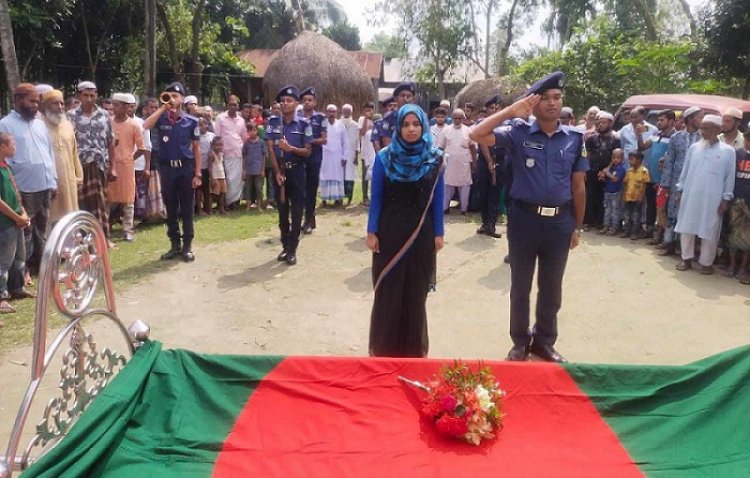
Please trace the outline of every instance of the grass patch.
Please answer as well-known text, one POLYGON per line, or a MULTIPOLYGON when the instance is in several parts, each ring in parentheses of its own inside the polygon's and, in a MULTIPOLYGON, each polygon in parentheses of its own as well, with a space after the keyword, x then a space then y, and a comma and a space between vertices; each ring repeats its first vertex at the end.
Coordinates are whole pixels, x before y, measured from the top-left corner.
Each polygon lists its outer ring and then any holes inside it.
MULTIPOLYGON (((138 225, 135 242, 128 243, 121 240, 122 234, 118 225, 113 232, 113 239, 119 246, 109 252, 115 291, 144 281, 153 273, 174 267, 175 262, 160 261, 160 256, 170 248, 165 224, 138 225)), ((200 246, 215 243, 252 238, 276 225, 278 218, 277 210, 259 211, 241 211, 229 212, 225 217, 215 214, 210 217, 203 216, 196 219, 195 230, 195 244, 200 246)), ((10 302, 18 311, 14 314, 1 315, 0 320, 5 323, 0 329, 0 356, 15 346, 29 344, 33 338, 34 318, 36 301, 28 299, 10 302)), ((64 319, 57 314, 51 314, 50 327, 54 329, 64 324, 64 319)), ((50 311, 55 307, 50 302, 50 311)), ((202 260, 200 253, 197 260, 202 260)))

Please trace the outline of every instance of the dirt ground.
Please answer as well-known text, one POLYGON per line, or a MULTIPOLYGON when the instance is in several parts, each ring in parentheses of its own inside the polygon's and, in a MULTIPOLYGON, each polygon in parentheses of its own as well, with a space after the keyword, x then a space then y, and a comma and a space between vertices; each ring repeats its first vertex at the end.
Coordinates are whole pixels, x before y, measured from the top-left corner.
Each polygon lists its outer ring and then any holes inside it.
MULTIPOLYGON (((366 217, 364 209, 353 208, 343 212, 328 211, 320 216, 315 234, 304 237, 298 251, 299 264, 291 268, 275 260, 279 248, 275 230, 269 230, 264 237, 197 248, 197 262, 177 266, 154 275, 149 282, 117 292, 118 312, 127 324, 138 318, 152 325, 151 338, 164 342, 166 347, 225 354, 332 355, 366 355, 372 292, 369 255, 363 240, 366 217)), ((677 272, 674 258, 660 258, 645 243, 601 236, 585 232, 581 246, 571 253, 564 282, 563 307, 559 316, 559 350, 573 362, 683 364, 747 343, 750 332, 750 287, 720 276, 704 277, 694 271, 677 272)), ((509 267, 501 262, 508 249, 505 238, 498 240, 474 234, 477 226, 470 218, 453 215, 447 217, 445 249, 438 255, 438 287, 427 303, 432 357, 503 359, 511 345, 508 333, 509 267)), ((5 353, 0 364, 0 446, 4 446, 30 373, 31 346, 5 353)), ((113 330, 97 323, 95 335, 100 346, 112 343, 123 349, 113 330)), ((51 371, 53 380, 40 395, 51 394, 57 365, 51 371)))

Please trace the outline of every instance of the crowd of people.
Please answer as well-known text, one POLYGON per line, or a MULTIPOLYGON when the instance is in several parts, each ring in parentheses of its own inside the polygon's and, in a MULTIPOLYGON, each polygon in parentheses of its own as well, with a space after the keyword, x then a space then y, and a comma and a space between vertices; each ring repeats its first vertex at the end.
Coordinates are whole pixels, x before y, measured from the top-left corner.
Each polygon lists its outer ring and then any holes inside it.
MULTIPOLYGON (((642 106, 625 113, 625 126, 615 132, 613 114, 592 106, 578 124, 570 108, 560 108, 552 126, 579 133, 586 172, 565 149, 575 149, 571 142, 553 150, 544 140, 524 141, 522 165, 514 164, 516 138, 503 132, 517 130, 530 137, 536 133, 535 106, 514 107, 499 117, 502 98, 495 94, 479 106, 468 103, 454 107, 445 99, 428 116, 414 104, 416 85, 402 82, 384 102, 358 105, 359 118, 355 119, 353 106, 329 104, 319 113, 315 88, 283 87, 267 110, 258 104, 242 104, 237 95, 229 95, 221 113, 201 104, 178 83, 169 84, 161 98, 143 98, 139 104, 131 93, 116 93, 100 101, 95 83, 82 80, 73 98, 48 85, 23 83, 14 90, 14 108, 0 123, 0 313, 16 311, 8 300, 31 297, 32 274, 37 271, 48 232, 65 213, 80 209, 91 212, 101 223, 110 248, 115 224, 122 223, 122 241, 136 240, 136 221, 166 221, 171 247, 161 258, 193 261, 193 215, 222 214, 241 207, 261 211, 278 209, 282 248, 277 260, 296 265, 300 233, 311 234, 316 228, 316 207, 340 209, 352 205, 356 180, 361 179, 362 205, 370 207, 367 244, 374 251, 373 276, 378 313, 398 322, 398 311, 377 299, 391 303, 407 281, 417 281, 425 295, 434 284, 434 254, 442 247, 443 217, 455 202, 463 215, 472 207, 481 213, 477 233, 500 239, 497 226, 512 203, 552 217, 577 206, 570 195, 582 190, 570 178, 585 177, 585 206, 581 229, 635 241, 645 239, 662 255, 681 254, 677 270, 697 269, 711 275, 717 254, 726 275, 750 284, 750 133, 740 133, 742 112, 731 108, 718 117, 693 106, 682 111, 660 110, 655 126, 646 121, 642 106), (526 174, 539 172, 544 164, 546 182, 565 169, 566 198, 550 195, 528 200, 519 192, 537 187, 526 174), (428 236, 436 239, 416 261, 401 260, 410 222, 402 220, 407 216, 430 229, 409 239, 425 246, 428 236), (395 267, 406 267, 397 284, 378 280, 395 267), (492 142, 485 121, 502 117, 502 123, 492 125, 492 142)), ((392 326, 371 330, 371 353, 390 354, 392 326)), ((427 354, 426 335, 410 345, 410 355, 427 354)), ((505 260, 520 271, 525 267, 511 256, 526 253, 518 244, 505 260)), ((416 301, 399 307, 411 314, 423 300, 421 291, 416 301)))

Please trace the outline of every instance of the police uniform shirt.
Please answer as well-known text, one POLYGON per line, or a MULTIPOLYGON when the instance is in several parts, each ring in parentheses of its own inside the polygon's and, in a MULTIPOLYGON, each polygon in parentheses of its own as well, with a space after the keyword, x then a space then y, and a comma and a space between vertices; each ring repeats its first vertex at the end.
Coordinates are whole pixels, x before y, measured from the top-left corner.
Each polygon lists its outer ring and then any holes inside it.
MULTIPOLYGON (((306 122, 311 127, 312 135, 312 139, 319 139, 322 135, 322 134, 327 132, 327 127, 325 123, 326 117, 325 115, 319 112, 313 112, 312 116, 308 119, 304 114, 304 110, 300 110, 298 118, 306 122)), ((322 145, 317 145, 313 144, 312 152, 313 156, 322 158, 322 145)))
POLYGON ((371 136, 371 142, 380 142, 382 134, 382 119, 377 119, 379 120, 374 121, 371 136))
POLYGON ((306 120, 299 117, 294 118, 290 123, 284 123, 282 116, 271 116, 268 121, 268 125, 266 131, 266 139, 272 141, 274 146, 274 152, 278 161, 303 161, 304 158, 293 153, 286 153, 281 150, 279 146, 279 140, 285 138, 290 145, 296 148, 304 148, 306 144, 311 144, 314 136, 312 127, 306 120))
POLYGON ((159 148, 159 158, 164 161, 180 160, 185 159, 194 159, 192 147, 192 142, 199 140, 200 133, 198 125, 198 119, 183 112, 175 123, 170 119, 169 112, 164 112, 158 120, 155 127, 157 133, 159 148))
POLYGON ((396 130, 398 121, 397 111, 392 111, 387 113, 384 117, 382 121, 381 132, 381 136, 388 136, 390 139, 396 130))
POLYGON ((579 131, 559 124, 551 137, 539 129, 537 121, 529 123, 521 119, 514 119, 510 125, 497 127, 494 132, 497 147, 507 150, 514 180, 509 194, 513 199, 550 207, 555 207, 564 205, 572 200, 571 177, 573 172, 586 172, 589 168, 582 135, 579 131))

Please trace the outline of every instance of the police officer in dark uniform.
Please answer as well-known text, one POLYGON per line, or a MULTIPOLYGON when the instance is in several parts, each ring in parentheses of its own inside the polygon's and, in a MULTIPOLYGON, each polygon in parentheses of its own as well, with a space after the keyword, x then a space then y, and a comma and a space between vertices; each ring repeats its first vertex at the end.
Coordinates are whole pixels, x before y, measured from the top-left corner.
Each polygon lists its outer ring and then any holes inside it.
POLYGON ((396 130, 398 126, 397 115, 398 109, 405 104, 409 104, 414 103, 416 87, 414 83, 410 82, 406 82, 398 85, 393 92, 393 98, 396 104, 395 109, 385 115, 382 123, 380 139, 381 147, 383 148, 389 145, 393 134, 396 130))
POLYGON ((326 116, 319 112, 315 111, 316 101, 316 90, 312 87, 308 87, 301 92, 300 97, 303 107, 300 113, 300 118, 306 121, 312 129, 312 154, 306 162, 306 192, 304 208, 304 223, 302 227, 304 234, 310 234, 316 228, 315 213, 317 199, 322 158, 322 146, 326 144, 327 138, 326 116))
MULTIPOLYGON (((379 118, 381 119, 374 120, 373 125, 371 136, 371 141, 376 153, 382 149, 381 141, 381 137, 383 133, 382 128, 383 118, 379 118)), ((390 112, 390 106, 393 101, 393 96, 387 98, 381 102, 381 107, 387 116, 390 112)))
POLYGON ((158 168, 161 180, 162 195, 167 211, 167 234, 171 242, 171 249, 161 256, 162 260, 181 258, 187 262, 195 261, 195 256, 191 248, 194 235, 194 189, 200 187, 201 181, 199 134, 198 119, 180 110, 186 92, 182 84, 174 81, 164 90, 172 97, 168 103, 164 103, 150 116, 144 122, 144 129, 156 129, 159 155, 158 168), (179 219, 182 219, 182 234, 180 234, 179 219))
POLYGON ((474 129, 470 137, 481 144, 500 147, 507 151, 513 172, 513 181, 510 192, 511 203, 508 228, 511 274, 510 334, 514 344, 508 355, 509 360, 519 361, 526 360, 530 352, 547 361, 562 362, 566 360, 553 348, 557 338, 557 316, 562 300, 562 281, 569 251, 578 245, 585 208, 585 174, 589 167, 586 159, 582 133, 572 128, 561 125, 559 119, 563 101, 564 74, 556 71, 531 86, 524 98, 488 118, 474 129), (535 327, 529 331, 530 295, 536 262, 538 261, 538 290, 535 327), (520 119, 533 113, 536 118, 530 122, 520 119), (510 119, 512 124, 502 127, 503 122, 510 119))
POLYGON ((305 162, 311 156, 313 136, 312 129, 307 121, 295 114, 299 99, 299 90, 294 86, 286 86, 280 90, 275 99, 281 106, 282 116, 273 116, 269 118, 266 133, 266 139, 277 184, 276 199, 278 207, 280 232, 283 251, 278 255, 277 260, 286 262, 290 266, 297 263, 296 255, 300 234, 306 190, 306 175, 305 162))
MULTIPOLYGON (((500 197, 502 185, 502 162, 505 156, 505 151, 498 148, 490 148, 484 145, 480 145, 480 157, 477 166, 475 187, 477 191, 479 209, 481 216, 481 226, 477 229, 477 234, 485 234, 494 238, 501 238, 502 234, 496 232, 496 224, 499 211, 500 197)), ((484 103, 489 114, 493 114, 500 102, 500 94, 495 94, 484 103)))

